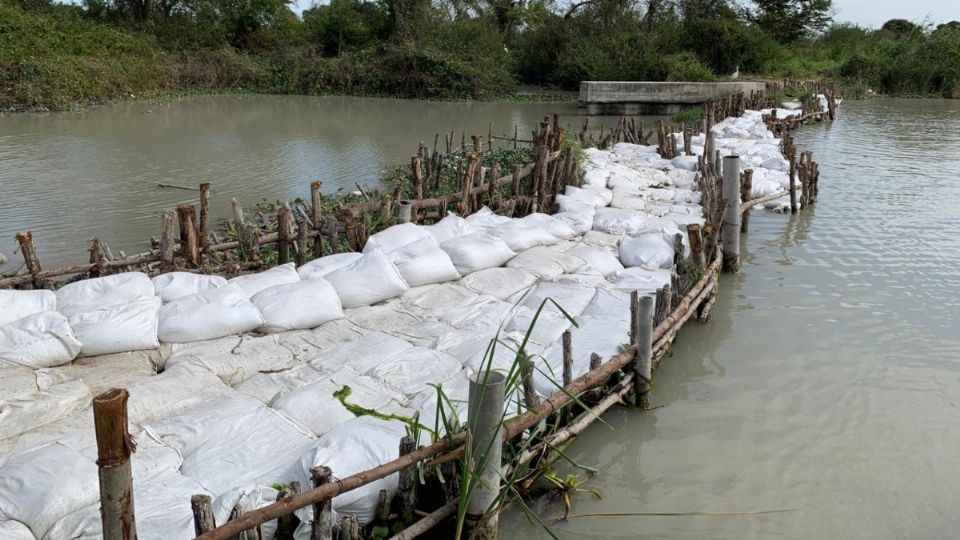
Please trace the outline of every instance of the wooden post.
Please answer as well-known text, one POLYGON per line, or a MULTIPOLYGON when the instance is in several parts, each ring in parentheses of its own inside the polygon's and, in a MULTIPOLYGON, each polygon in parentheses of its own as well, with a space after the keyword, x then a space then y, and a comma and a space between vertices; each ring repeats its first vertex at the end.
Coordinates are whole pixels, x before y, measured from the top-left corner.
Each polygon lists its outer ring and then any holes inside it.
POLYGON ((191 507, 193 512, 195 533, 197 536, 216 528, 214 514, 212 507, 212 499, 209 495, 199 494, 191 496, 191 507))
POLYGON ((467 465, 473 469, 472 480, 469 484, 469 498, 466 511, 467 537, 487 539, 494 539, 498 537, 498 509, 493 507, 500 495, 503 437, 503 427, 501 421, 504 409, 504 394, 506 379, 505 375, 497 371, 489 371, 474 373, 470 379, 468 410, 468 428, 470 444, 470 461, 467 465))
POLYGON ((521 178, 520 174, 521 168, 519 165, 514 165, 512 171, 512 181, 513 189, 512 198, 515 200, 522 195, 521 188, 521 178))
POLYGON ((794 182, 796 171, 796 162, 795 155, 791 154, 789 158, 789 185, 790 205, 791 213, 797 213, 797 198, 795 180, 794 182))
POLYGON ((163 212, 162 221, 160 243, 161 271, 169 271, 173 269, 175 265, 174 258, 175 249, 174 230, 175 212, 171 210, 167 210, 163 212))
POLYGON ((314 240, 314 257, 320 257, 324 255, 323 251, 322 236, 321 232, 322 226, 321 191, 322 182, 318 181, 311 182, 312 223, 316 236, 314 240))
POLYGON ((723 270, 730 272, 735 272, 739 269, 740 261, 740 243, 741 215, 739 210, 740 202, 740 156, 732 155, 723 158, 723 167, 722 188, 723 198, 727 201, 721 229, 721 239, 723 251, 723 270))
POLYGON ((701 225, 697 223, 692 223, 687 225, 688 240, 691 250, 691 259, 701 268, 705 267, 706 263, 705 261, 701 225))
POLYGON ((26 232, 20 232, 16 233, 16 238, 27 268, 32 277, 33 288, 42 288, 43 285, 42 280, 37 277, 37 273, 41 272, 41 267, 39 259, 35 251, 32 240, 32 233, 28 231, 26 232))
POLYGON ((243 206, 241 202, 235 198, 231 198, 231 204, 234 217, 235 225, 238 231, 240 230, 244 223, 244 219, 243 206))
MULTIPOLYGON (((649 401, 650 385, 652 378, 652 344, 654 299, 647 294, 638 300, 637 316, 633 320, 634 327, 637 331, 636 338, 637 351, 634 363, 634 371, 636 378, 635 405, 643 409, 650 409, 649 401)), ((633 291, 631 298, 632 304, 637 291, 633 291)))
POLYGON ((126 389, 112 389, 95 397, 93 401, 94 420, 98 454, 97 464, 99 469, 100 505, 103 540, 133 540, 137 538, 134 510, 134 497, 130 457, 135 450, 135 444, 128 431, 127 403, 129 395, 126 389))
POLYGON ((562 335, 563 367, 563 385, 566 386, 572 382, 573 378, 572 336, 570 330, 565 330, 562 335))
POLYGON ((423 200, 423 181, 421 155, 417 154, 412 156, 411 160, 412 176, 413 185, 415 190, 415 196, 417 200, 423 200))
MULTIPOLYGON (((313 504, 314 519, 311 524, 311 540, 332 540, 333 528, 332 520, 331 499, 328 499, 320 503, 313 504)), ((310 469, 311 476, 314 488, 317 488, 332 481, 332 472, 330 468, 326 466, 318 466, 310 469)))
POLYGON ((306 218, 302 216, 298 216, 297 221, 297 228, 296 245, 297 249, 296 256, 296 262, 297 266, 303 266, 307 261, 307 241, 308 231, 306 218))
POLYGON ((292 239, 292 230, 293 226, 292 213, 288 206, 284 205, 279 210, 277 214, 277 226, 278 238, 277 242, 278 260, 278 264, 285 264, 290 262, 290 246, 292 239))
MULTIPOLYGON (((414 510, 416 495, 415 489, 416 483, 416 468, 413 466, 402 469, 398 474, 398 487, 395 499, 395 506, 401 522, 406 526, 414 522, 414 510)), ((399 451, 399 456, 403 456, 416 450, 417 444, 411 436, 405 436, 400 440, 399 451)))
POLYGON ((535 387, 533 378, 534 372, 534 364, 525 351, 522 350, 518 353, 521 358, 520 360, 521 376, 521 381, 523 388, 525 404, 530 410, 538 405, 539 401, 535 387))
POLYGON ((200 209, 199 232, 199 249, 205 253, 210 244, 209 233, 209 224, 210 187, 210 183, 201 183, 199 187, 200 189, 200 209))
POLYGON ((89 263, 93 265, 92 267, 88 272, 88 277, 93 278, 99 277, 101 272, 100 264, 102 259, 99 239, 95 236, 90 238, 89 257, 89 263))
POLYGON ((196 220, 195 209, 193 205, 187 204, 182 204, 177 207, 177 213, 179 218, 180 240, 180 250, 190 267, 197 267, 200 262, 199 246, 197 241, 196 220))
MULTIPOLYGON (((293 513, 291 513, 277 518, 277 529, 275 535, 276 540, 293 540, 295 532, 300 523, 300 519, 293 513)), ((288 499, 301 492, 301 486, 299 481, 293 481, 283 487, 277 494, 276 501, 282 501, 288 499)))
MULTIPOLYGON (((752 191, 752 183, 753 169, 746 169, 741 175, 741 183, 740 196, 742 201, 746 201, 751 199, 752 191)), ((748 232, 751 209, 747 208, 742 214, 741 221, 741 232, 746 233, 748 232)))

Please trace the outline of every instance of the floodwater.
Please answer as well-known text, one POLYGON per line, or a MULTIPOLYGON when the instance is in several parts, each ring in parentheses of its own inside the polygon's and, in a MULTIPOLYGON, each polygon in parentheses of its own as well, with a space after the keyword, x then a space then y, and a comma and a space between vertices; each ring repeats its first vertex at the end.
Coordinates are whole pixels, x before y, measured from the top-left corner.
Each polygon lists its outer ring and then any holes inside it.
MULTIPOLYGON (((651 412, 617 408, 588 430, 566 452, 574 462, 600 470, 583 485, 602 491, 602 501, 582 492, 574 497, 573 514, 618 513, 713 512, 719 515, 579 517, 550 525, 559 538, 672 538, 691 539, 806 538, 956 538, 960 522, 960 334, 960 238, 954 230, 960 219, 960 182, 955 171, 960 153, 960 101, 886 100, 844 103, 835 124, 806 126, 796 133, 797 148, 812 150, 821 167, 821 197, 815 207, 794 216, 753 212, 741 274, 724 276, 712 319, 708 325, 689 324, 655 376, 651 412)), ((500 520, 504 538, 550 538, 514 507, 500 520)), ((563 514, 560 502, 540 499, 533 506, 546 521, 563 514)))
POLYGON ((376 184, 385 167, 407 163, 421 141, 433 145, 435 134, 456 130, 457 145, 462 132, 487 135, 492 121, 495 135, 511 135, 518 124, 520 139, 530 139, 530 132, 545 115, 561 113, 565 124, 579 128, 576 103, 496 103, 436 102, 367 98, 245 95, 193 97, 170 103, 126 103, 67 113, 2 115, 0 119, 0 249, 12 261, 7 271, 22 261, 15 251, 15 231, 32 230, 43 266, 50 268, 67 263, 86 262, 87 240, 95 234, 115 251, 124 250, 129 254, 149 249, 149 237, 159 235, 162 212, 182 202, 197 202, 198 192, 158 187, 159 183, 196 187, 201 182, 212 183, 212 208, 216 218, 229 217, 231 197, 247 203, 309 196, 309 182, 322 179, 324 193, 376 184))

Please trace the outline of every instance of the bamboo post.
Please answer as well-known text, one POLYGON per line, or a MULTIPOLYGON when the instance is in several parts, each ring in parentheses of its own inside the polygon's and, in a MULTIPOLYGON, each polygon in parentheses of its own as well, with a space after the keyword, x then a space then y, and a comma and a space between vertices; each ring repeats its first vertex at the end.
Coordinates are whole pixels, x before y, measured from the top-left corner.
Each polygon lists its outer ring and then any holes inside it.
POLYGON ((736 272, 739 268, 740 260, 740 243, 741 215, 739 210, 740 202, 740 158, 736 155, 723 157, 723 166, 722 187, 723 197, 727 202, 724 213, 723 222, 721 229, 721 239, 723 251, 723 270, 730 272, 736 272))
POLYGON ((99 469, 100 507, 103 536, 104 540, 133 540, 137 538, 134 510, 134 497, 130 457, 135 450, 135 444, 128 431, 127 403, 129 396, 127 390, 114 388, 99 395, 93 399, 94 420, 98 454, 97 464, 99 469))
POLYGON ((562 335, 563 367, 563 384, 565 387, 570 384, 573 379, 573 368, 572 345, 572 335, 570 330, 565 330, 562 335))
POLYGON ((101 270, 100 266, 102 258, 99 239, 95 236, 90 238, 89 257, 89 262, 92 266, 88 273, 88 277, 93 278, 99 277, 101 270))
MULTIPOLYGON (((401 470, 398 474, 398 487, 395 502, 396 509, 401 521, 404 525, 408 525, 412 523, 414 519, 414 510, 416 495, 415 489, 416 483, 415 478, 416 468, 411 466, 401 470)), ((404 456, 414 451, 417 445, 413 438, 409 436, 405 436, 400 440, 399 451, 399 456, 404 456)))
POLYGON ((166 210, 163 214, 162 219, 160 245, 161 271, 169 271, 173 269, 175 265, 174 258, 175 245, 174 236, 174 230, 175 212, 171 210, 166 210))
POLYGON ((278 238, 277 242, 278 260, 278 264, 285 264, 290 262, 290 247, 292 236, 291 232, 293 227, 292 218, 292 212, 288 206, 284 205, 279 209, 277 216, 277 226, 278 238))
POLYGON ((200 208, 199 231, 199 249, 205 253, 210 244, 209 236, 210 202, 210 183, 205 182, 199 185, 200 191, 200 208))
POLYGON ((413 206, 410 201, 403 200, 398 202, 394 208, 396 220, 397 223, 411 223, 413 206))
POLYGON ((27 268, 32 277, 33 288, 42 288, 43 282, 38 276, 42 269, 32 241, 32 233, 28 231, 26 232, 20 232, 16 233, 16 238, 27 268))
MULTIPOLYGON (((276 540, 293 540, 295 532, 301 520, 293 513, 279 517, 277 520, 277 529, 275 535, 276 540)), ((279 490, 275 501, 281 501, 286 500, 301 492, 301 486, 299 481, 292 481, 279 490)))
POLYGON ((474 538, 493 539, 498 538, 498 512, 494 506, 500 495, 503 437, 502 417, 504 409, 504 394, 506 379, 503 373, 489 370, 473 374, 470 380, 468 410, 468 431, 470 435, 470 466, 473 472, 469 487, 466 520, 468 537, 474 538))
POLYGON ((198 267, 200 260, 199 247, 197 239, 196 222, 196 211, 193 205, 187 204, 182 204, 177 207, 177 213, 179 218, 180 240, 180 246, 181 252, 190 267, 198 267))
POLYGON ((308 231, 306 218, 302 216, 298 216, 297 220, 296 253, 296 262, 297 266, 303 266, 307 261, 307 249, 308 231))
POLYGON ((790 161, 789 174, 789 185, 790 205, 791 213, 793 214, 797 212, 797 198, 795 180, 794 182, 796 171, 796 161, 795 157, 792 153, 789 157, 790 161))
POLYGON ((701 225, 697 223, 692 223, 687 225, 688 240, 691 250, 691 257, 698 267, 702 268, 706 265, 704 253, 701 225))
POLYGON ((311 185, 312 223, 316 236, 314 240, 314 257, 320 257, 324 255, 323 251, 322 236, 321 232, 322 224, 321 191, 322 181, 313 181, 311 185))
MULTIPOLYGON (((741 186, 740 193, 741 201, 747 201, 751 199, 752 191, 752 183, 753 169, 746 169, 741 175, 741 186)), ((740 230, 743 234, 748 232, 751 209, 749 208, 742 212, 741 223, 741 228, 740 230)))
MULTIPOLYGON (((643 409, 650 409, 649 401, 650 385, 652 378, 653 315, 654 305, 654 299, 648 295, 646 295, 638 299, 636 317, 632 319, 637 332, 636 337, 637 351, 634 363, 634 371, 636 379, 635 405, 643 409)), ((631 295, 631 301, 632 305, 637 292, 633 291, 631 295)))
MULTIPOLYGON (((327 499, 321 502, 313 504, 313 510, 314 516, 311 526, 311 540, 332 540, 333 531, 332 516, 332 508, 331 499, 327 499)), ((310 469, 311 477, 315 489, 332 481, 332 472, 330 468, 326 466, 318 466, 310 469)))
POLYGON ((191 506, 193 514, 195 534, 198 536, 215 528, 215 522, 214 513, 212 507, 212 499, 209 495, 201 494, 191 496, 191 506))

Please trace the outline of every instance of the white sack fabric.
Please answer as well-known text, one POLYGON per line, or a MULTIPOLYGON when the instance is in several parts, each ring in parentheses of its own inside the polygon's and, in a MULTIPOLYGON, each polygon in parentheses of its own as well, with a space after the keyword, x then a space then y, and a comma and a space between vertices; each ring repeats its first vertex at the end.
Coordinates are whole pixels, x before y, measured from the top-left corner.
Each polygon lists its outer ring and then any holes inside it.
POLYGON ((77 339, 82 345, 80 354, 84 356, 106 355, 120 352, 155 349, 159 347, 158 336, 158 317, 162 302, 157 296, 147 299, 102 309, 75 314, 68 319, 77 339))
POLYGON ((424 239, 428 238, 432 238, 431 234, 423 227, 418 226, 412 223, 403 223, 391 226, 369 237, 363 249, 364 254, 369 253, 375 250, 379 250, 384 254, 388 254, 392 252, 424 239))
POLYGON ((146 274, 138 272, 128 272, 103 277, 75 282, 67 285, 56 291, 57 305, 57 310, 67 316, 82 312, 95 310, 145 299, 156 296, 156 290, 154 284, 146 274))
POLYGON ((156 276, 152 279, 157 292, 164 303, 186 296, 203 292, 207 290, 222 287, 227 283, 226 279, 220 276, 198 274, 187 272, 170 272, 156 276))
POLYGON ((478 231, 467 220, 453 214, 450 214, 433 225, 424 226, 423 229, 428 231, 438 245, 448 240, 472 234, 478 231))
POLYGON ((27 316, 47 311, 55 311, 56 301, 56 296, 51 290, 0 290, 0 325, 12 322, 27 316))
POLYGON ((181 343, 213 339, 256 329, 264 323, 262 315, 250 301, 246 292, 237 283, 229 283, 223 287, 181 298, 166 304, 160 309, 158 332, 159 339, 164 342, 181 343))
POLYGON ((651 270, 672 268, 674 261, 674 247, 669 241, 667 235, 661 232, 647 232, 634 237, 624 238, 620 244, 620 258, 625 267, 641 267, 651 270))
POLYGON ((465 275, 483 269, 501 266, 517 254, 501 239, 485 233, 477 233, 447 241, 440 245, 440 248, 446 252, 461 275, 465 275))
POLYGON ((386 257, 395 264, 402 277, 412 287, 444 282, 459 279, 460 275, 450 258, 437 244, 433 238, 427 238, 417 241, 405 247, 391 252, 386 257))
POLYGON ((69 363, 78 355, 81 349, 81 344, 76 338, 66 318, 58 312, 47 311, 19 319, 14 322, 0 326, 0 368, 21 366, 36 369, 53 367, 69 363))
POLYGON ((265 323, 258 330, 269 333, 314 328, 332 320, 343 318, 343 313, 339 297, 331 284, 323 278, 315 278, 300 282, 273 286, 254 295, 251 301, 261 313, 265 323))
POLYGON ((363 255, 360 253, 348 252, 325 256, 308 262, 296 270, 302 281, 303 280, 322 277, 334 271, 350 265, 356 262, 363 255))
POLYGON ((380 250, 374 249, 364 253, 362 257, 351 265, 327 274, 326 278, 333 286, 340 298, 343 308, 353 308, 371 305, 403 294, 409 287, 394 264, 390 262, 380 250))
POLYGON ((278 285, 299 282, 300 278, 295 268, 294 262, 277 266, 262 272, 240 276, 229 280, 228 283, 234 284, 240 287, 248 298, 267 288, 278 285))

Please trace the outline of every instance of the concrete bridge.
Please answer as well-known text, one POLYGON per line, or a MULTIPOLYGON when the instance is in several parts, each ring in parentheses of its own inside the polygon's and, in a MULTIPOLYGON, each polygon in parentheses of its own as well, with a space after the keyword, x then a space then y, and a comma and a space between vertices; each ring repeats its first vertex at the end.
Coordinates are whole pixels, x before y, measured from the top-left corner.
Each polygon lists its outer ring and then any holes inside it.
POLYGON ((765 91, 766 84, 760 81, 694 82, 677 82, 583 81, 580 86, 579 101, 580 107, 586 109, 587 115, 665 115, 674 114, 684 107, 701 104, 713 98, 742 92, 749 95, 751 91, 765 91))

